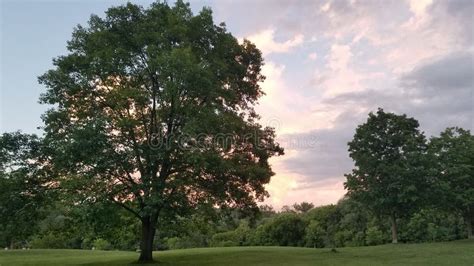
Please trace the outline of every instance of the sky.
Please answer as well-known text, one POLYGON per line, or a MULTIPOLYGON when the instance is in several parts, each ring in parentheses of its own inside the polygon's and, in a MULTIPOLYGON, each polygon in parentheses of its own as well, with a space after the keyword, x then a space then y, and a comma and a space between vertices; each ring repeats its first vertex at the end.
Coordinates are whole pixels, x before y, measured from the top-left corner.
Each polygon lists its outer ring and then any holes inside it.
MULTIPOLYGON (((474 42, 474 0, 340 0, 218 0, 212 1, 190 1, 192 9, 197 14, 205 5, 213 10, 215 24, 225 22, 229 31, 240 40, 249 39, 262 51, 265 59, 263 73, 267 78, 262 86, 266 94, 256 108, 262 117, 261 124, 275 126, 279 141, 285 149, 285 156, 270 159, 275 174, 267 188, 271 196, 265 202, 277 208, 306 200, 317 205, 336 203, 344 194, 344 174, 349 172, 354 165, 347 152, 347 142, 352 139, 357 125, 366 121, 368 113, 380 107, 388 111, 415 117, 420 123, 420 128, 428 137, 438 134, 448 126, 459 126, 472 131, 474 127, 474 42)), ((65 47, 76 24, 85 24, 91 14, 103 15, 106 8, 125 2, 108 0, 62 1, 44 1, 0 0, 0 132, 20 130, 24 132, 41 134, 41 115, 48 107, 38 104, 38 96, 46 89, 37 83, 37 77, 52 67, 51 58, 68 53, 65 47)), ((152 1, 131 1, 147 7, 152 1)))

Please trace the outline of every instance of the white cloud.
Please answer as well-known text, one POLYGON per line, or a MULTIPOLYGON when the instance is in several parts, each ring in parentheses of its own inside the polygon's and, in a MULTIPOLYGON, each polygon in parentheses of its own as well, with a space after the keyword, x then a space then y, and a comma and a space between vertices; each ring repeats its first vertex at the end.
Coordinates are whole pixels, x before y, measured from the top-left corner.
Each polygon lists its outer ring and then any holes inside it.
POLYGON ((306 177, 299 176, 301 182, 288 182, 288 180, 298 180, 298 178, 293 176, 277 176, 273 178, 271 185, 267 187, 271 196, 264 202, 273 206, 278 210, 285 205, 290 205, 304 201, 311 202, 317 206, 333 204, 342 198, 346 192, 343 185, 344 180, 343 177, 336 178, 320 182, 313 183, 308 187, 304 187, 306 177))
POLYGON ((301 94, 301 90, 297 87, 288 83, 285 76, 286 66, 269 61, 263 67, 262 72, 266 77, 266 81, 262 84, 262 88, 266 95, 261 98, 256 109, 261 115, 263 124, 268 125, 277 126, 277 130, 278 134, 292 133, 297 132, 302 132, 313 129, 315 124, 315 119, 312 115, 311 104, 313 98, 301 94))
POLYGON ((284 42, 279 42, 275 41, 275 29, 267 29, 252 35, 248 36, 247 35, 247 39, 255 43, 258 48, 262 51, 265 56, 272 53, 284 53, 288 52, 292 49, 301 45, 304 41, 304 37, 301 33, 294 36, 290 39, 284 42))
POLYGON ((433 0, 408 0, 409 6, 410 6, 410 10, 414 13, 414 15, 419 17, 425 15, 427 7, 431 5, 433 2, 433 0))
POLYGON ((325 4, 320 7, 320 11, 325 12, 326 12, 330 9, 331 5, 331 4, 330 2, 326 2, 325 4))
POLYGON ((363 82, 366 79, 370 77, 370 73, 363 73, 354 68, 354 67, 351 63, 354 56, 350 45, 333 44, 328 55, 326 57, 327 62, 325 70, 316 70, 314 76, 313 82, 315 89, 324 91, 323 96, 327 97, 350 91, 356 91, 364 89, 363 82))
POLYGON ((272 177, 271 183, 265 187, 271 196, 265 200, 265 204, 269 204, 278 209, 285 205, 290 205, 296 202, 306 201, 309 202, 313 202, 316 206, 334 203, 341 199, 345 193, 343 185, 344 178, 342 174, 336 177, 332 177, 321 181, 315 181, 309 176, 295 172, 292 168, 288 168, 289 164, 287 162, 292 158, 297 158, 299 152, 295 150, 285 150, 285 157, 272 158, 270 162, 276 175, 272 177))
POLYGON ((429 22, 430 17, 428 13, 427 12, 427 8, 434 2, 431 0, 408 0, 408 5, 409 3, 410 10, 413 14, 413 15, 406 23, 402 25, 402 28, 415 29, 416 29, 425 25, 429 22))

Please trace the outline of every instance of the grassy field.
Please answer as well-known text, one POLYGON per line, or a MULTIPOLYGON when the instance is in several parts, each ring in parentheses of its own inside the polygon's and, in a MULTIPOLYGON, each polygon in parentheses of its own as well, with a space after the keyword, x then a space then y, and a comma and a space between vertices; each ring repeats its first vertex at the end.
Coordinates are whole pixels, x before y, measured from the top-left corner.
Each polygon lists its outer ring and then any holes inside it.
MULTIPOLYGON (((439 243, 386 245, 370 247, 341 248, 335 253, 327 249, 319 249, 284 247, 241 247, 219 248, 205 248, 156 252, 154 256, 157 264, 164 265, 223 265, 227 266, 240 265, 363 265, 474 265, 474 241, 463 240, 459 241, 439 243)), ((10 250, 8 251, 0 251, 0 266, 15 265, 127 265, 132 264, 138 258, 138 254, 134 252, 116 251, 56 250, 10 250)))

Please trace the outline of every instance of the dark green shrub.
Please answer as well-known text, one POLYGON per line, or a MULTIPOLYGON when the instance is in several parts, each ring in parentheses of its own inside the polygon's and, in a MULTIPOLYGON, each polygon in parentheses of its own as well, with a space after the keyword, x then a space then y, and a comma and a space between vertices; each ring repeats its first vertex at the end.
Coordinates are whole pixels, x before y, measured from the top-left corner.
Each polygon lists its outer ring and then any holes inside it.
POLYGON ((208 236, 201 234, 197 233, 188 236, 178 237, 171 237, 166 239, 166 245, 168 249, 181 249, 190 248, 203 247, 207 247, 209 244, 208 236))
POLYGON ((266 223, 258 227, 252 242, 258 245, 268 245, 291 246, 304 246, 304 241, 306 226, 306 224, 300 216, 294 213, 287 213, 289 212, 278 215, 274 218, 270 220, 266 223))
POLYGON ((318 222, 313 220, 309 224, 306 228, 305 231, 305 246, 307 247, 320 248, 324 247, 325 240, 326 236, 326 232, 323 228, 318 222))
POLYGON ((382 231, 376 226, 371 226, 367 229, 365 241, 367 245, 378 245, 384 243, 384 239, 382 231))
POLYGON ((43 235, 38 235, 34 237, 30 243, 31 247, 37 249, 61 249, 70 248, 69 245, 69 241, 66 235, 56 234, 54 232, 50 232, 43 235))
POLYGON ((93 248, 95 248, 97 250, 111 250, 112 248, 112 246, 107 240, 100 238, 96 239, 95 239, 92 244, 93 248))

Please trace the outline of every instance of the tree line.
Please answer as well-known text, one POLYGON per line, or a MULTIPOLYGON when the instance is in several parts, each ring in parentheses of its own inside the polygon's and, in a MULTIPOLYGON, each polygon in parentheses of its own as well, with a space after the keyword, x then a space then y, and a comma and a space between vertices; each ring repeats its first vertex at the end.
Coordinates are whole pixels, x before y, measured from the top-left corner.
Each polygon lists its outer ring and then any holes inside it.
MULTIPOLYGON (((216 207, 211 205, 202 204, 189 215, 180 215, 173 219, 162 218, 159 222, 161 230, 155 233, 153 249, 173 249, 197 247, 270 245, 312 247, 312 248, 375 245, 393 242, 428 242, 472 238, 473 178, 474 138, 469 131, 459 128, 448 128, 439 135, 427 140, 419 130, 417 121, 404 115, 389 114, 380 109, 375 113, 370 113, 367 122, 359 126, 349 146, 350 155, 355 161, 355 169, 347 177, 345 184, 348 193, 337 204, 315 207, 312 203, 304 202, 284 207, 278 212, 268 205, 262 205, 257 208, 216 207)), ((77 201, 80 197, 55 189, 41 190, 43 182, 49 179, 36 173, 38 161, 32 162, 39 152, 41 140, 37 136, 17 133, 4 133, 0 138, 2 175, 0 186, 2 190, 0 194, 2 204, 0 210, 0 245, 7 247, 109 249, 134 250, 140 249, 140 224, 131 213, 110 202, 77 201)))

